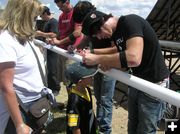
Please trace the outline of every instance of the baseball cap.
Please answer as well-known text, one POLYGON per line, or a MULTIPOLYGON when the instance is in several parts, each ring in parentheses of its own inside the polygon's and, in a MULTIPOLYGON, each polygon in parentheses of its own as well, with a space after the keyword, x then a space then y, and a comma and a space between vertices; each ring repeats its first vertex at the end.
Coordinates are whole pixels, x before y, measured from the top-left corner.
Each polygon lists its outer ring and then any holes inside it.
POLYGON ((44 5, 42 14, 46 13, 50 13, 50 9, 46 6, 45 7, 44 5))
POLYGON ((93 11, 92 11, 86 15, 83 21, 82 28, 82 33, 83 33, 88 36, 90 36, 94 33, 96 33, 99 29, 100 31, 100 27, 103 25, 104 19, 104 17, 108 15, 104 13, 96 10, 95 10, 93 11))
POLYGON ((71 82, 75 84, 79 82, 79 80, 82 80, 80 79, 91 77, 95 75, 98 71, 97 66, 89 66, 82 63, 76 62, 71 64, 70 64, 65 71, 65 75, 67 79, 71 81, 71 82))

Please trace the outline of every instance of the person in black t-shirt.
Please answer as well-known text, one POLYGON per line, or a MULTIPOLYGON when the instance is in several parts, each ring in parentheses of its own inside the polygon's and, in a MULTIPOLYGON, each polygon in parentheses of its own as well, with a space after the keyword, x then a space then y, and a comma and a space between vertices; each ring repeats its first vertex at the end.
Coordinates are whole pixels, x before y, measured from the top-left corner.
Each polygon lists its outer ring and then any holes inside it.
MULTIPOLYGON (((110 134, 112 130, 111 124, 112 120, 113 100, 114 92, 115 88, 115 84, 116 80, 108 76, 101 73, 97 73, 94 77, 93 85, 95 98, 96 98, 96 105, 97 103, 96 112, 96 116, 99 128, 99 132, 105 134, 110 134)), ((90 50, 95 50, 101 48, 103 48, 112 47, 111 40, 112 39, 107 39, 99 40, 98 38, 94 37, 95 38, 87 37, 84 36, 82 41, 81 42, 78 46, 78 48, 84 48, 88 46, 88 44, 90 49, 86 49, 82 51, 89 52, 90 52, 90 50)), ((78 23, 82 23, 83 20, 87 13, 88 13, 93 10, 97 10, 96 9, 93 4, 87 1, 80 1, 74 6, 73 17, 74 22, 78 23)), ((93 53, 95 53, 95 51, 91 51, 93 53)))
MULTIPOLYGON (((58 74, 58 54, 49 50, 47 50, 47 77, 48 87, 53 90, 54 95, 58 95, 60 88, 60 86, 57 74, 58 74)), ((47 40, 53 37, 57 37, 56 36, 58 33, 58 21, 52 16, 49 8, 45 6, 43 12, 40 17, 41 17, 44 22, 45 20, 45 23, 43 31, 37 30, 36 33, 36 37, 44 37, 43 41, 46 42, 46 40, 47 40)))
MULTIPOLYGON (((83 62, 89 65, 94 65, 99 64, 100 68, 105 71, 111 68, 116 68, 124 70, 131 69, 133 74, 134 75, 141 78, 160 85, 164 87, 168 87, 169 83, 169 72, 166 66, 162 55, 160 46, 156 35, 154 31, 148 22, 139 16, 133 14, 119 17, 115 17, 110 14, 109 15, 99 11, 92 11, 87 14, 83 22, 82 28, 83 27, 82 31, 86 36, 95 37, 99 39, 105 39, 109 38, 113 41, 115 45, 113 48, 99 49, 94 49, 95 53, 99 52, 97 54, 87 53, 83 54, 83 62)), ((155 134, 157 126, 158 121, 162 118, 163 113, 165 109, 165 103, 157 98, 149 95, 130 86, 128 97, 128 134, 144 134, 146 133, 151 134, 155 134)))

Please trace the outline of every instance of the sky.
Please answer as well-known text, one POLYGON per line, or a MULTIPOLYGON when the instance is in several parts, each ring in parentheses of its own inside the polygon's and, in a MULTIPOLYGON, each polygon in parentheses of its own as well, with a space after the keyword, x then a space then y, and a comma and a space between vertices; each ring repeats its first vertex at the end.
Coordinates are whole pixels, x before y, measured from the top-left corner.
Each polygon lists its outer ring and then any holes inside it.
MULTIPOLYGON (((112 13, 114 17, 115 16, 118 16, 130 14, 135 14, 139 15, 144 18, 146 18, 149 14, 152 9, 157 1, 158 0, 86 0, 92 2, 97 8, 97 9, 106 13, 112 13)), ((54 14, 54 17, 57 18, 61 12, 57 7, 53 0, 40 0, 42 3, 49 7, 54 14)), ((0 0, 0 8, 4 8, 8 0, 0 0)), ((70 0, 71 4, 74 5, 80 0, 70 0)))

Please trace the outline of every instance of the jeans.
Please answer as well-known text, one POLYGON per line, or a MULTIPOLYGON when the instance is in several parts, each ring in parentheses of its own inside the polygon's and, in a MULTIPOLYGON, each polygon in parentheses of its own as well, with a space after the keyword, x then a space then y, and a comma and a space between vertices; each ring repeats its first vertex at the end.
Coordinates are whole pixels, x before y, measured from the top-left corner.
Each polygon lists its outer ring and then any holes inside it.
POLYGON ((94 89, 95 95, 97 102, 96 101, 97 107, 97 113, 96 113, 98 125, 99 125, 100 133, 106 134, 110 134, 111 132, 112 113, 113 104, 113 100, 115 84, 115 80, 107 76, 100 73, 97 73, 94 78, 94 89))
MULTIPOLYGON (((158 123, 161 119, 162 118, 166 108, 166 103, 163 101, 147 94, 132 87, 129 88, 128 101, 128 134, 156 134, 157 125, 158 123)), ((158 84, 164 87, 168 87, 169 85, 169 80, 168 81, 164 81, 164 83, 158 84)))

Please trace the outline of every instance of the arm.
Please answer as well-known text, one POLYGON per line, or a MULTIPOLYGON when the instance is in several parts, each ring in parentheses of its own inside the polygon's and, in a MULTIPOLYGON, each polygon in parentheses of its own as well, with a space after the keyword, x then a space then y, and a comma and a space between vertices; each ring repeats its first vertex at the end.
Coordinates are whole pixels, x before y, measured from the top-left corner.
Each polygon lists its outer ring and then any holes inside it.
POLYGON ((89 37, 84 35, 81 41, 77 47, 77 49, 82 49, 88 46, 89 42, 90 42, 90 38, 89 37))
MULTIPOLYGON (((127 39, 126 45, 126 49, 125 51, 127 62, 128 67, 136 67, 140 65, 141 64, 143 49, 143 38, 141 37, 134 37, 128 40, 127 39)), ((86 64, 90 65, 101 64, 103 66, 107 66, 113 68, 121 68, 121 62, 119 56, 120 53, 108 54, 102 54, 98 55, 94 54, 86 53, 83 55, 83 59, 86 64)))
POLYGON ((30 128, 24 124, 23 119, 22 119, 18 104, 15 92, 13 88, 13 83, 14 69, 14 63, 12 62, 7 62, 5 63, 0 63, 0 89, 1 89, 6 102, 12 119, 16 128, 17 134, 29 134, 30 132, 30 128))
MULTIPOLYGON (((103 48, 93 49, 94 52, 93 53, 98 55, 101 54, 108 54, 117 53, 117 51, 118 51, 116 46, 115 45, 111 43, 111 45, 112 47, 103 48)), ((91 42, 91 39, 87 36, 83 36, 83 38, 77 48, 80 49, 82 49, 88 46, 89 42, 91 42)), ((85 52, 90 53, 90 50, 88 49, 85 50, 87 51, 85 52)), ((100 45, 99 43, 98 45, 100 45)))
POLYGON ((127 39, 126 45, 126 49, 127 47, 126 52, 125 50, 128 66, 129 67, 136 67, 140 65, 142 60, 143 51, 144 47, 144 42, 142 37, 134 37, 132 38, 128 40, 127 39))
POLYGON ((118 51, 116 46, 114 46, 112 47, 105 48, 99 49, 94 49, 94 53, 97 54, 110 54, 117 53, 117 51, 118 51))
POLYGON ((48 32, 48 33, 40 31, 41 30, 37 30, 35 35, 36 37, 41 36, 47 38, 52 37, 50 38, 56 37, 56 34, 52 32, 48 32))
MULTIPOLYGON (((65 39, 58 40, 55 38, 53 38, 54 45, 55 44, 59 46, 63 44, 68 43, 73 41, 70 37, 70 35, 64 38, 65 39)), ((73 35, 75 39, 81 36, 82 33, 81 32, 82 26, 81 25, 76 25, 78 26, 75 26, 73 33, 72 31, 72 35, 73 35)))

